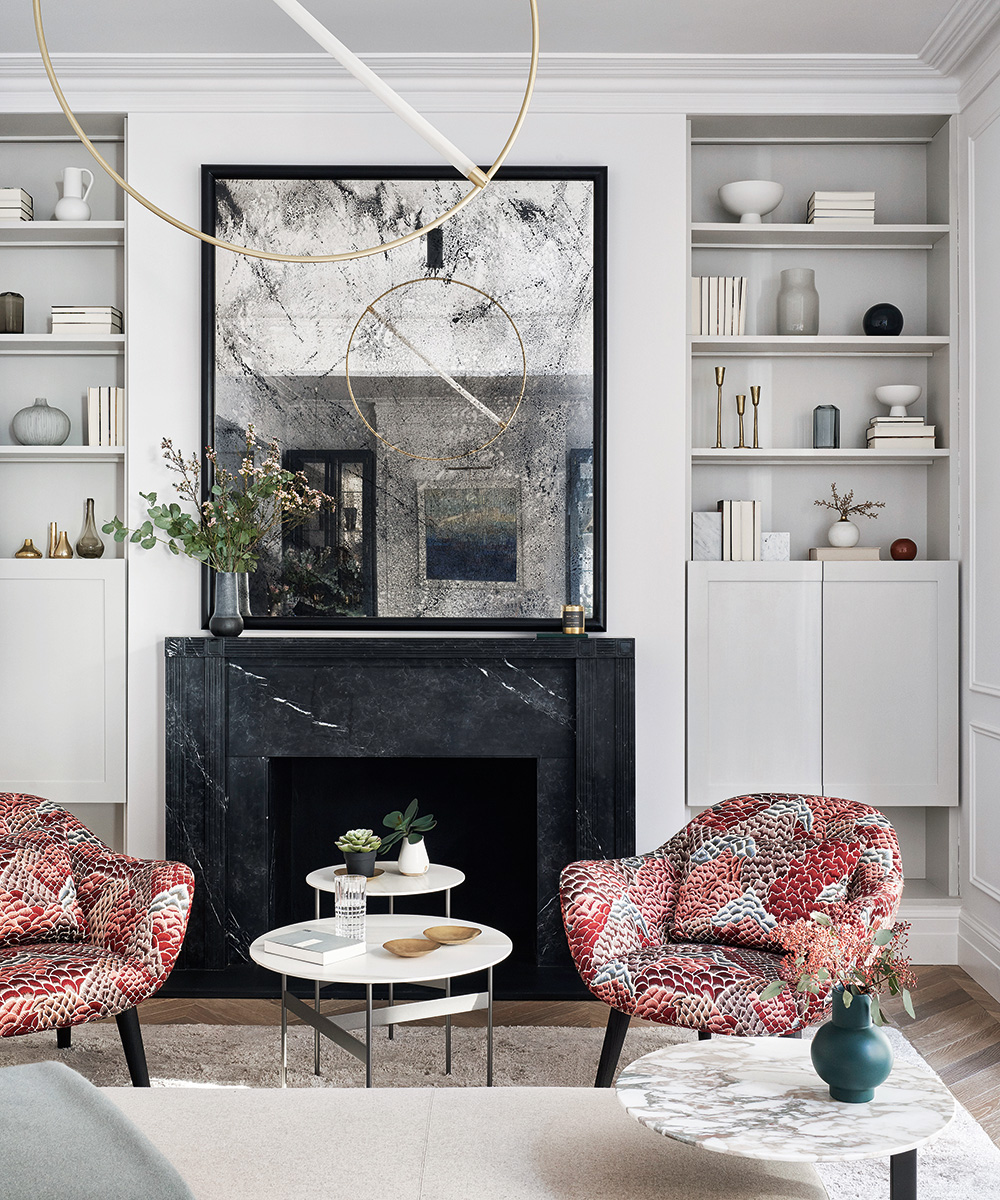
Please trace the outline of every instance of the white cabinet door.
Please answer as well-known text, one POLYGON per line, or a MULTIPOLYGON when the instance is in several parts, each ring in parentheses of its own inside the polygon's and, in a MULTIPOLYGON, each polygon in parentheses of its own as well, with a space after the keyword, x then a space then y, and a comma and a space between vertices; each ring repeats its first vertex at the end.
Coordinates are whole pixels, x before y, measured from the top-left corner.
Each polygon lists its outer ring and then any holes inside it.
POLYGON ((957 562, 825 563, 823 591, 824 792, 829 795, 840 796, 878 807, 955 805, 958 801, 957 748, 958 632, 957 625, 957 562))
POLYGON ((822 792, 822 564, 809 562, 767 563, 692 562, 688 564, 688 804, 696 806, 710 805, 733 795, 764 791, 818 793, 822 792))
POLYGON ((0 560, 0 772, 0 790, 36 794, 65 805, 125 802, 125 561, 45 560, 0 560))

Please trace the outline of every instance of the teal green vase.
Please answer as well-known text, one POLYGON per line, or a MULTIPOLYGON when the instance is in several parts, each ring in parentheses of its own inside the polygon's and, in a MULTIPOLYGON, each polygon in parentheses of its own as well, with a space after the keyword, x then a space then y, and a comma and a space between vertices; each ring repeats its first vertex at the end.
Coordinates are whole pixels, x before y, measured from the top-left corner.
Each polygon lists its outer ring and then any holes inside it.
POLYGON ((864 1103, 873 1100, 875 1088, 888 1078, 893 1062, 893 1052, 886 1034, 872 1023, 870 995, 853 995, 849 1008, 843 1004, 843 987, 833 988, 831 1020, 818 1029, 811 1043, 811 1058, 817 1074, 828 1084, 831 1098, 850 1103, 864 1103))

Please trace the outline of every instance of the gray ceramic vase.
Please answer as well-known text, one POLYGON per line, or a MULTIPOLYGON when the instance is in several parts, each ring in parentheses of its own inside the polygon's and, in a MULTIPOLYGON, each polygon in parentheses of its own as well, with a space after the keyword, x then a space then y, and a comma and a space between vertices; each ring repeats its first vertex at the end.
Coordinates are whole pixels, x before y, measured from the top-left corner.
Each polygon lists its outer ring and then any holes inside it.
POLYGON ((19 410, 12 419, 12 432, 17 442, 22 445, 52 446, 64 444, 69 434, 71 426, 70 418, 61 410, 49 406, 45 397, 37 397, 32 406, 19 410))

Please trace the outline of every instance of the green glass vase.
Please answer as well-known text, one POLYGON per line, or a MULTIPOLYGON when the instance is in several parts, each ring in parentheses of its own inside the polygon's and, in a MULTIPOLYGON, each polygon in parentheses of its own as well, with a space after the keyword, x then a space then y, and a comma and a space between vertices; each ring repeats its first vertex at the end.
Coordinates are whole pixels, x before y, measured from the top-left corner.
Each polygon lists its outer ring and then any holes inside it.
POLYGON ((844 1004, 844 989, 839 985, 833 989, 831 1020, 818 1029, 811 1043, 811 1058, 818 1075, 827 1083, 832 1099, 850 1103, 864 1103, 873 1100, 875 1088, 888 1078, 893 1062, 893 1052, 886 1034, 871 1022, 871 997, 865 994, 853 996, 849 1007, 844 1004))

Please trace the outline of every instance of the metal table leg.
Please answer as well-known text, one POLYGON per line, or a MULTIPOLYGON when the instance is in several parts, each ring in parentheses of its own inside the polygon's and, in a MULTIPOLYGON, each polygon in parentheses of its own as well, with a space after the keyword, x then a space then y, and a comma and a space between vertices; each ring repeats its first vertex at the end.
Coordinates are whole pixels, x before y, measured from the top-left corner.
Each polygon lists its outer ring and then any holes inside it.
POLYGON ((490 966, 487 970, 488 984, 487 1023, 487 1087, 492 1087, 493 1083, 493 970, 490 966))
MULTIPOLYGON (((445 1019, 445 1035, 446 1055, 445 1070, 447 1075, 452 1074, 452 1020, 451 1015, 447 1015, 445 1019)), ((451 993, 451 978, 449 977, 445 983, 445 996, 450 999, 451 993)))
POLYGON ((372 1088, 372 1024, 373 1002, 373 985, 367 983, 366 988, 366 1088, 372 1088))
POLYGON ((890 1161, 890 1200, 917 1200, 917 1151, 915 1149, 891 1156, 890 1161))
MULTIPOLYGON (((394 1005, 394 986, 391 982, 388 986, 388 1003, 390 1008, 394 1005)), ((393 916, 394 910, 394 900, 392 896, 388 897, 389 906, 389 914, 393 916)), ((388 1036, 389 1040, 394 1040, 394 1025, 388 1024, 388 1036)))
MULTIPOLYGON (((321 1037, 318 1027, 314 1032, 314 1073, 317 1077, 320 1073, 320 1045, 321 1037)), ((314 1001, 316 1012, 320 1013, 320 995, 321 985, 317 979, 314 990, 314 1001)), ((319 921, 321 912, 320 903, 321 897, 320 890, 315 888, 315 917, 319 921)))
POLYGON ((287 984, 287 976, 281 975, 281 1051, 280 1084, 281 1089, 286 1087, 287 1059, 287 1013, 285 999, 287 984))

